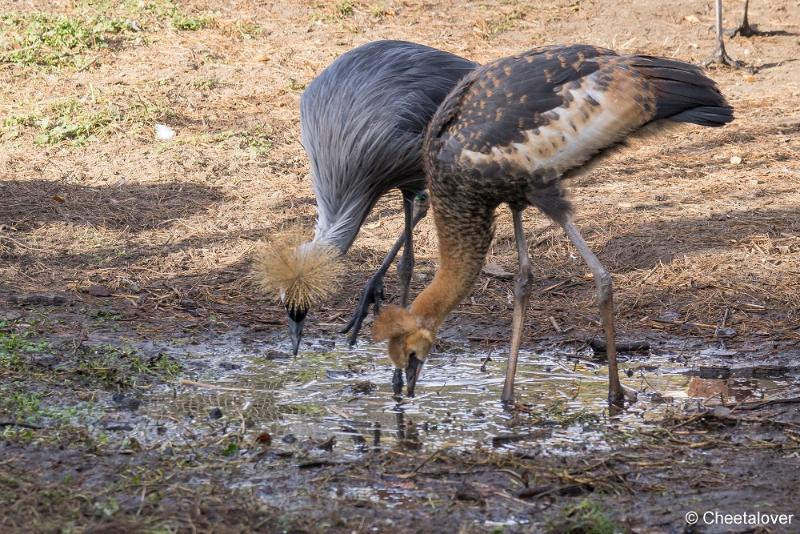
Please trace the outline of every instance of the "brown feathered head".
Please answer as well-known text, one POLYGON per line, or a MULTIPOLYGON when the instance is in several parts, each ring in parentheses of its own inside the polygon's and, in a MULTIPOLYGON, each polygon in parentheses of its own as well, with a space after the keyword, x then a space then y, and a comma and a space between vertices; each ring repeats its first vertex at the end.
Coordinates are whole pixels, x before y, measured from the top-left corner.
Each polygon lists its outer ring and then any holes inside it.
POLYGON ((388 350, 389 356, 396 368, 393 383, 395 395, 399 395, 402 389, 402 371, 405 371, 407 382, 407 394, 413 397, 416 383, 421 374, 423 365, 431 349, 434 339, 434 333, 429 329, 424 327, 418 318, 410 310, 395 306, 386 306, 376 319, 372 329, 373 337, 376 341, 388 340, 388 350))

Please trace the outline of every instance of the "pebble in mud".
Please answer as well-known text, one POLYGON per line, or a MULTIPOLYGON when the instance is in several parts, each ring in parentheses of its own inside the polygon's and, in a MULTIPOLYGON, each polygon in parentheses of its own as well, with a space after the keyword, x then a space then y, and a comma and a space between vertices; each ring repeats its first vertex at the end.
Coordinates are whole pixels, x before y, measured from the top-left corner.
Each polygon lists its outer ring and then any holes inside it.
POLYGON ((281 439, 284 443, 291 444, 295 443, 298 439, 292 434, 285 434, 281 439))
POLYGON ((133 411, 137 410, 141 405, 142 401, 139 398, 127 396, 121 393, 115 393, 112 397, 113 401, 118 404, 119 407, 124 410, 133 411))
POLYGON ((269 349, 264 352, 262 356, 267 360, 282 359, 289 359, 293 357, 288 353, 273 349, 269 349))
POLYGON ((214 420, 219 419, 223 417, 223 413, 221 409, 218 407, 214 407, 216 408, 212 408, 209 412, 209 418, 214 420))
POLYGON ((377 390, 378 388, 377 384, 367 381, 359 381, 348 385, 342 390, 345 392, 356 395, 367 395, 377 390))

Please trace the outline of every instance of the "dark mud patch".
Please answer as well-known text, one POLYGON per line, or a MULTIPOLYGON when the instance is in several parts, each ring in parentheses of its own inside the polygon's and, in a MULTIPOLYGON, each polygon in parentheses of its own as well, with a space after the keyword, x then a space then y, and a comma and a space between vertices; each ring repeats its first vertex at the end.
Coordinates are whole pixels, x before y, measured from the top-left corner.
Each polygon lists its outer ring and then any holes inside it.
MULTIPOLYGON (((391 396, 391 369, 377 347, 345 348, 344 341, 310 341, 302 358, 275 357, 281 341, 237 329, 200 336, 191 329, 170 326, 171 336, 140 322, 135 332, 123 318, 87 307, 47 308, 27 305, 3 323, 0 377, 0 499, 8 505, 0 523, 1 530, 212 531, 398 531, 403 532, 684 531, 687 511, 794 513, 800 460, 800 407, 796 355, 768 350, 731 355, 715 341, 649 339, 650 351, 624 354, 625 383, 640 392, 640 401, 616 418, 605 413, 605 362, 585 343, 547 342, 538 350, 526 350, 520 370, 517 408, 509 412, 498 402, 505 359, 503 346, 465 345, 449 338, 429 361, 415 399, 397 403, 391 396)), ((696 531, 727 532, 732 526, 700 525, 696 531)), ((792 529, 770 524, 773 532, 792 529)))

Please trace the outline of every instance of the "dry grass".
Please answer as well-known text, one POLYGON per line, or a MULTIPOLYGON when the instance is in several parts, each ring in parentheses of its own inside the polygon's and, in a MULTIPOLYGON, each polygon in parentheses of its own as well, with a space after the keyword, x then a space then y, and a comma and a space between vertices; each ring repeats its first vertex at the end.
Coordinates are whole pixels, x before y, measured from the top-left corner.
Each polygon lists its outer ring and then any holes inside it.
MULTIPOLYGON (((5 83, 0 86, 0 225, 0 279, 7 292, 76 291, 99 282, 142 309, 171 311, 185 298, 244 320, 275 320, 282 312, 271 296, 262 296, 248 272, 255 243, 282 228, 313 225, 314 209, 306 158, 298 139, 298 100, 303 87, 340 53, 373 39, 400 38, 427 43, 482 62, 546 42, 587 42, 628 52, 642 52, 699 61, 713 50, 711 3, 603 2, 486 1, 477 3, 400 1, 272 4, 189 1, 176 4, 157 0, 141 3, 7 2, 0 9, 21 16, 43 9, 58 16, 133 20, 141 31, 123 30, 109 46, 82 49, 82 62, 57 68, 0 64, 5 83), (37 143, 49 124, 82 124, 92 117, 103 117, 76 142, 69 138, 37 143), (171 142, 156 141, 152 130, 157 121, 178 131, 171 142), (188 21, 203 21, 193 32, 175 21, 174 8, 188 21)), ((763 68, 756 74, 721 69, 712 73, 737 110, 737 121, 725 129, 679 128, 630 146, 572 185, 578 220, 592 246, 615 274, 622 328, 651 327, 650 321, 669 311, 694 322, 716 324, 728 308, 741 333, 780 332, 790 336, 800 310, 800 163, 799 69, 791 61, 797 35, 731 40, 729 53, 763 68)), ((531 333, 548 333, 548 316, 592 330, 592 285, 567 241, 540 215, 529 210, 534 274, 542 289, 564 282, 560 287, 534 295, 531 333)), ((379 203, 349 256, 348 287, 359 288, 402 229, 399 194, 379 203)), ((800 29, 795 0, 754 3, 751 18, 763 27, 796 34, 800 29)), ((435 236, 430 218, 419 226, 417 288, 430 277, 436 257, 435 236)), ((477 287, 472 301, 503 311, 507 306, 509 283, 486 278, 477 287)), ((502 209, 492 259, 515 271, 510 216, 502 209)), ((352 307, 355 289, 335 299, 330 311, 352 307)), ((738 6, 725 14, 728 27, 738 18, 738 6)))

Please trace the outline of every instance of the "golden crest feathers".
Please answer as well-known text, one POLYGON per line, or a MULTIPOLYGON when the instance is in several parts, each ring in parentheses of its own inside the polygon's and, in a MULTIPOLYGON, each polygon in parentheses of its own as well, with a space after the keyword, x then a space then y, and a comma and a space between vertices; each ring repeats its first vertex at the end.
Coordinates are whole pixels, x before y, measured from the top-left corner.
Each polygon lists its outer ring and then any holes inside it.
POLYGON ((298 233, 281 236, 260 246, 256 252, 253 263, 253 270, 257 282, 265 291, 278 293, 281 299, 288 308, 306 310, 320 303, 336 291, 338 279, 343 270, 339 253, 333 246, 322 243, 310 242, 303 242, 298 233))

